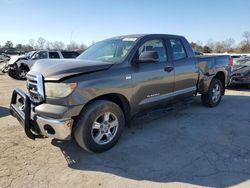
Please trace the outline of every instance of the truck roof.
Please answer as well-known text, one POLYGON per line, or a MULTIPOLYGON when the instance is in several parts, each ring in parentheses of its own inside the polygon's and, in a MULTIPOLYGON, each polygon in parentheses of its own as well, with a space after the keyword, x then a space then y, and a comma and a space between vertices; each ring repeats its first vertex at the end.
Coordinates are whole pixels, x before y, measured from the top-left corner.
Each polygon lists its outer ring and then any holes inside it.
POLYGON ((158 37, 160 36, 171 37, 175 37, 182 38, 184 37, 179 35, 165 34, 132 34, 128 35, 123 35, 109 38, 106 40, 111 39, 116 39, 131 38, 140 38, 148 36, 154 36, 158 37))

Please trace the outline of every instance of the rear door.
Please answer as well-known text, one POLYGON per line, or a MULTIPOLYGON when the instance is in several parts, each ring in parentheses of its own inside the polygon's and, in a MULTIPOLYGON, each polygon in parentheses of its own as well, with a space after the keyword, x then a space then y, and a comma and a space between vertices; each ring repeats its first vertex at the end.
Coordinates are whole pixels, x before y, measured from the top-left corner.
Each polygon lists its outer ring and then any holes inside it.
POLYGON ((165 43, 163 38, 155 38, 149 39, 143 41, 137 51, 136 53, 137 59, 141 53, 145 51, 157 51, 159 58, 159 62, 153 63, 145 63, 137 64, 133 66, 133 73, 132 75, 134 87, 134 94, 133 103, 137 110, 138 111, 155 106, 161 105, 165 102, 172 99, 172 97, 174 86, 174 73, 173 69, 169 70, 168 67, 170 67, 169 56, 168 52, 167 52, 165 43))
POLYGON ((184 45, 186 41, 184 41, 180 38, 171 38, 167 41, 170 46, 171 50, 171 58, 172 62, 174 65, 175 72, 174 91, 174 96, 176 97, 184 95, 184 96, 189 95, 193 95, 196 91, 196 86, 198 78, 198 72, 196 66, 196 59, 194 56, 190 56, 187 52, 187 50, 184 45))

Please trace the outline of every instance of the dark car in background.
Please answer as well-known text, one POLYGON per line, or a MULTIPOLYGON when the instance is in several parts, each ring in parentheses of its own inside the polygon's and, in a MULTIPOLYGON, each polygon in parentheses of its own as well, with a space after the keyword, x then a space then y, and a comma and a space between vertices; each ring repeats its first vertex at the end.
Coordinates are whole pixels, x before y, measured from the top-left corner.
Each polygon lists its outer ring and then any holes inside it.
POLYGON ((234 60, 233 61, 231 77, 230 82, 231 85, 245 85, 250 86, 250 56, 240 56, 234 57, 232 56, 234 60))
POLYGON ((198 51, 194 51, 196 57, 197 56, 203 56, 204 54, 203 53, 198 51))

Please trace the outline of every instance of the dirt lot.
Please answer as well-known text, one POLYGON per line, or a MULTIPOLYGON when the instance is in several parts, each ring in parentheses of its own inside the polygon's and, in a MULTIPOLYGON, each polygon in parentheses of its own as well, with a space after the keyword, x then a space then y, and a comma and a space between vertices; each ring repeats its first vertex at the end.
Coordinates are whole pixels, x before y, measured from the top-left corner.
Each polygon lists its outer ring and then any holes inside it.
POLYGON ((16 87, 25 88, 25 82, 12 80, 5 75, 0 75, 0 123, 1 127, 0 144, 0 187, 115 187, 194 187, 201 186, 216 187, 235 186, 250 187, 250 90, 240 89, 226 91, 226 95, 219 106, 212 109, 201 106, 199 96, 191 103, 181 105, 172 111, 160 110, 135 120, 132 128, 126 129, 119 143, 110 151, 100 154, 90 154, 82 150, 72 141, 61 142, 53 139, 40 139, 33 141, 25 137, 23 130, 17 121, 9 115, 8 108, 12 90, 16 87))

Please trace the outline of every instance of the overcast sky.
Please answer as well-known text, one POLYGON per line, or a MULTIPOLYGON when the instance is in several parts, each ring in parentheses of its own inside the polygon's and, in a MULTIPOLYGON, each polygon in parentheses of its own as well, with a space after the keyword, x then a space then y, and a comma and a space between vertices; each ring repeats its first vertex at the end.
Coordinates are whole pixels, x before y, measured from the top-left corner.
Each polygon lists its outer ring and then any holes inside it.
POLYGON ((110 37, 124 34, 145 33, 156 33, 177 34, 186 36, 189 41, 201 41, 205 44, 208 39, 219 40, 223 40, 230 37, 234 38, 237 42, 241 40, 243 31, 250 31, 250 0, 181 0, 177 1, 171 0, 91 0, 14 0, 0 0, 0 45, 4 45, 7 40, 11 40, 14 44, 21 43, 27 43, 31 37, 35 39, 42 37, 50 41, 62 41, 67 44, 71 39, 79 43, 84 43, 88 45, 93 41, 98 41, 110 37))

